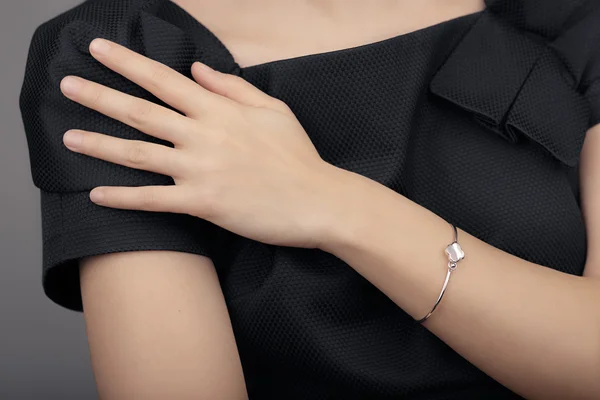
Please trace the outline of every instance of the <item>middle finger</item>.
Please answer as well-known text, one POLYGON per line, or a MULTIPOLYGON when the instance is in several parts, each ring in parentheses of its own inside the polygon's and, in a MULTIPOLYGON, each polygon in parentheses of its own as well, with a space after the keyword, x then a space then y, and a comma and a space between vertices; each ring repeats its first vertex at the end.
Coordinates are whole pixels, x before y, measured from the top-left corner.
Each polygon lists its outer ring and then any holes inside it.
POLYGON ((147 90, 160 99, 189 116, 198 116, 200 110, 199 103, 204 110, 209 102, 219 101, 215 95, 184 75, 166 65, 145 56, 117 43, 103 39, 97 38, 90 43, 90 51, 93 56, 104 65, 147 90))
POLYGON ((182 145, 188 133, 192 128, 192 120, 174 111, 147 100, 133 96, 91 81, 75 76, 67 76, 61 82, 61 90, 70 99, 154 137, 168 141, 176 145, 182 145))

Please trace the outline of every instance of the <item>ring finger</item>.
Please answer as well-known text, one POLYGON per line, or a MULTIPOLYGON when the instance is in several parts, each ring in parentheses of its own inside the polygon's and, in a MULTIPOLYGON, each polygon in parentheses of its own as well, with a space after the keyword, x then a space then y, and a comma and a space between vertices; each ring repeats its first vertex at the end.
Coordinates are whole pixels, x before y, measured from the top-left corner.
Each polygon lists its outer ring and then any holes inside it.
POLYGON ((144 141, 122 139, 99 133, 74 129, 66 132, 63 138, 63 142, 70 150, 100 159, 132 168, 154 172, 176 178, 183 172, 182 153, 176 149, 158 144, 144 141))

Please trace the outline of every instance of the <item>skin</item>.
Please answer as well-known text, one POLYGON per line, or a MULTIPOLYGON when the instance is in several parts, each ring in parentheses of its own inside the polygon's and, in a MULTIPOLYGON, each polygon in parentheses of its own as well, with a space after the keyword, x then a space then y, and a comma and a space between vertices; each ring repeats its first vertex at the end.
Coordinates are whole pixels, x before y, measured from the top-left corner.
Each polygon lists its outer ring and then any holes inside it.
MULTIPOLYGON (((92 189, 89 198, 100 206, 140 210, 185 213, 208 220, 241 235, 270 244, 323 249, 342 259, 416 319, 429 312, 442 287, 447 261, 442 251, 452 238, 449 225, 440 217, 375 181, 324 162, 287 105, 263 93, 240 78, 213 71, 196 62, 191 68, 195 83, 172 70, 112 42, 108 53, 100 53, 97 39, 89 46, 93 58, 143 87, 185 114, 183 115, 80 78, 78 89, 71 85, 69 76, 61 82, 61 91, 72 100, 174 144, 173 148, 142 141, 127 141, 96 132, 70 131, 65 134, 65 145, 73 151, 134 168, 144 169, 172 176, 176 184, 168 187, 105 187, 92 189)), ((588 235, 588 256, 583 277, 573 276, 523 260, 498 249, 459 229, 459 240, 468 257, 461 261, 437 310, 423 325, 481 370, 519 394, 531 399, 594 399, 600 395, 600 239, 600 125, 589 130, 581 156, 580 176, 583 211, 588 235)), ((234 399, 247 397, 241 368, 226 308, 211 261, 205 257, 173 252, 132 252, 90 257, 82 262, 82 289, 92 360, 101 398, 189 398, 234 399)))
POLYGON ((358 46, 403 34, 453 18, 481 10, 485 7, 483 0, 378 0, 371 1, 355 0, 260 0, 253 1, 232 0, 173 0, 179 6, 198 19, 224 43, 240 66, 246 67, 267 62, 358 46))

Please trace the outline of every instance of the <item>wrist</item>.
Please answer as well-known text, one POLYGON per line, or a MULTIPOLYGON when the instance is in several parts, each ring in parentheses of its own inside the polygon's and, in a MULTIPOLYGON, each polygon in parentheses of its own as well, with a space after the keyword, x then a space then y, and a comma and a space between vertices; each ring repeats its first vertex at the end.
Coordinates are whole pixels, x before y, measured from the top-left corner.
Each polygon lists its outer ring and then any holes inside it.
POLYGON ((352 246, 359 242, 366 229, 369 218, 369 213, 373 208, 373 204, 377 204, 377 191, 390 189, 364 176, 327 163, 326 172, 321 176, 325 176, 323 194, 321 198, 321 211, 316 236, 316 247, 324 251, 335 254, 335 249, 352 246))

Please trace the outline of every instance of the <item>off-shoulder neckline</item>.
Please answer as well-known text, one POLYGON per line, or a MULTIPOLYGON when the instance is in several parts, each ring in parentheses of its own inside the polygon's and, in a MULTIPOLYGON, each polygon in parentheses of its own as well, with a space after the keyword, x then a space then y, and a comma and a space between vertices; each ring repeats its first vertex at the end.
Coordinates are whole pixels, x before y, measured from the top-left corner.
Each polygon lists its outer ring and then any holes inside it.
POLYGON ((204 24, 186 10, 171 0, 163 0, 168 6, 175 9, 188 20, 191 25, 201 29, 208 34, 213 42, 222 49, 224 55, 228 60, 238 70, 242 72, 248 72, 252 70, 271 67, 279 64, 308 61, 346 54, 350 54, 363 51, 388 44, 403 39, 412 39, 413 37, 458 21, 480 15, 484 13, 488 10, 487 5, 484 9, 455 17, 430 25, 397 35, 372 42, 349 47, 314 53, 306 54, 263 62, 247 66, 240 66, 235 59, 232 53, 222 40, 204 24))

